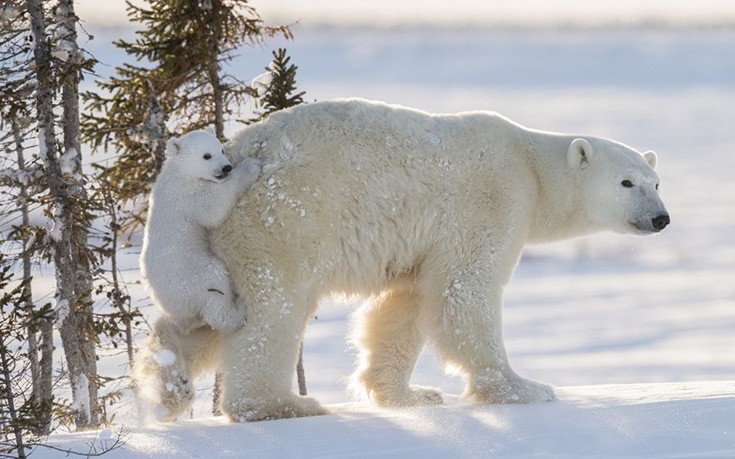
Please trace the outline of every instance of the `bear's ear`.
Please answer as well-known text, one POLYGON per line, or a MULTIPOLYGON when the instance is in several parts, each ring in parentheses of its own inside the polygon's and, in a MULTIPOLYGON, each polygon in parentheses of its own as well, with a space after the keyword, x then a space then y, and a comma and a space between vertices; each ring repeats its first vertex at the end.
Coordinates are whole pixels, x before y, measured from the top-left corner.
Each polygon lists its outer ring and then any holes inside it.
POLYGON ((167 143, 166 151, 168 156, 175 156, 181 153, 182 149, 182 146, 179 138, 175 137, 170 137, 167 143))
POLYGON ((646 160, 652 169, 655 169, 657 165, 657 154, 653 151, 646 151, 643 155, 643 156, 646 160))
POLYGON ((590 159, 594 154, 594 150, 591 144, 586 139, 580 138, 576 138, 571 143, 568 149, 567 156, 568 165, 573 168, 579 167, 583 168, 588 166, 590 159))

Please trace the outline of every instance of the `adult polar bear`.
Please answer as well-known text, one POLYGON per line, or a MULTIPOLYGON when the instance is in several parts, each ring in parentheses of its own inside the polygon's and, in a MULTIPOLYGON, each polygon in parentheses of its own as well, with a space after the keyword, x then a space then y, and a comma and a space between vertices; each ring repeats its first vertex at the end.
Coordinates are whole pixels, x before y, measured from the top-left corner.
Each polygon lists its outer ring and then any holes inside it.
POLYGON ((605 230, 638 234, 659 232, 670 220, 657 192, 656 156, 652 151, 641 154, 622 144, 599 138, 570 136, 527 129, 497 114, 485 112, 439 115, 362 100, 341 100, 304 105, 270 115, 266 121, 243 129, 226 148, 233 158, 257 157, 265 164, 261 177, 242 197, 228 219, 212 235, 213 249, 228 265, 235 288, 249 306, 246 326, 223 339, 221 351, 224 391, 222 409, 231 419, 240 421, 312 415, 326 412, 316 400, 292 394, 293 372, 305 324, 315 313, 320 297, 335 292, 373 296, 373 302, 361 312, 356 333, 361 362, 355 378, 378 406, 404 406, 441 403, 441 395, 433 389, 409 386, 409 379, 423 345, 431 343, 442 361, 459 369, 466 378, 465 397, 476 403, 528 403, 553 399, 551 387, 519 377, 509 366, 501 331, 501 297, 526 244, 558 240, 605 230))

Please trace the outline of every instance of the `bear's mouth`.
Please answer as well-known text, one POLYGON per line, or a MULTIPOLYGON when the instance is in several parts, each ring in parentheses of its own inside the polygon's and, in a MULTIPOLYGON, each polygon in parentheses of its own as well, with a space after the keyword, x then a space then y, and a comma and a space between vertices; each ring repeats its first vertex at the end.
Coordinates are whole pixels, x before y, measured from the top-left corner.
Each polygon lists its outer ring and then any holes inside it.
POLYGON ((635 229, 635 232, 646 235, 647 234, 651 234, 660 233, 666 226, 657 225, 653 222, 645 222, 633 221, 629 222, 630 226, 635 229))

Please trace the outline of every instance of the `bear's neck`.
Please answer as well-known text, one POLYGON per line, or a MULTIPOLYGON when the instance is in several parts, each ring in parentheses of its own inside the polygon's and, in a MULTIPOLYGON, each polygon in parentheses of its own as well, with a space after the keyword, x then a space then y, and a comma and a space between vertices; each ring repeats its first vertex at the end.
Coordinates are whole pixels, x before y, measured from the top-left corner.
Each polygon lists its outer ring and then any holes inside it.
POLYGON ((539 131, 530 131, 526 141, 529 164, 534 175, 536 184, 535 209, 531 215, 527 242, 533 244, 558 241, 591 234, 600 230, 587 216, 586 206, 584 201, 586 190, 582 189, 577 171, 568 165, 567 153, 570 142, 580 136, 562 135, 539 131))

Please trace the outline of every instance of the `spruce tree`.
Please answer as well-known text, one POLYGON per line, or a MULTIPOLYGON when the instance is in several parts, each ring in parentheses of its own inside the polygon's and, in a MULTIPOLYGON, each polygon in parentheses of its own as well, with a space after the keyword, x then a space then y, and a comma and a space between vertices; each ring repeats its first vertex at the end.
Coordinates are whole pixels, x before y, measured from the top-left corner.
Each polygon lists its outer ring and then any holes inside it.
POLYGON ((61 0, 49 11, 45 10, 42 0, 27 0, 26 5, 31 30, 35 87, 35 122, 38 129, 38 149, 49 194, 49 205, 47 215, 54 224, 47 236, 56 275, 56 321, 59 327, 71 385, 75 422, 78 428, 94 427, 98 420, 96 354, 92 312, 92 261, 88 245, 88 235, 91 218, 84 174, 81 167, 81 156, 79 126, 78 84, 83 71, 88 71, 94 63, 77 47, 76 24, 78 19, 74 12, 73 0, 61 0), (61 93, 60 112, 61 119, 56 118, 55 106, 57 93, 61 93), (62 129, 62 140, 57 140, 57 127, 62 129))
MULTIPOLYGON (((9 260, 21 265, 22 281, 28 288, 28 295, 23 296, 27 308, 31 307, 31 275, 33 260, 41 251, 44 232, 41 228, 30 226, 30 209, 41 205, 39 197, 43 186, 40 182, 43 172, 39 164, 38 155, 30 155, 29 150, 34 143, 33 112, 27 100, 33 97, 34 77, 29 65, 30 60, 29 31, 27 18, 23 15, 25 0, 9 0, 0 9, 0 27, 3 32, 0 36, 0 74, 3 78, 0 88, 0 150, 7 152, 0 160, 0 196, 2 196, 3 210, 0 215, 3 220, 13 222, 10 230, 3 233, 0 241, 9 260)), ((45 407, 45 411, 37 411, 39 418, 36 423, 38 434, 46 433, 50 427, 52 398, 53 320, 43 320, 42 324, 30 324, 27 331, 28 347, 28 364, 32 382, 32 401, 45 407)))
POLYGON ((282 48, 272 52, 273 59, 266 68, 266 72, 255 78, 251 84, 257 95, 257 101, 262 110, 256 111, 257 117, 248 121, 251 123, 263 120, 271 113, 303 103, 303 96, 306 92, 296 92, 296 74, 298 67, 290 63, 291 58, 287 54, 287 50, 282 48))
MULTIPOLYGON (((120 154, 114 164, 102 172, 103 179, 113 187, 117 200, 128 201, 146 195, 163 162, 166 141, 169 135, 180 135, 189 130, 211 128, 221 141, 225 141, 224 126, 252 94, 251 87, 223 71, 223 65, 235 57, 234 51, 243 44, 261 43, 267 37, 277 34, 290 38, 291 34, 287 26, 268 27, 246 0, 149 0, 144 4, 127 2, 130 21, 144 25, 134 41, 119 40, 114 43, 142 65, 124 64, 116 69, 117 76, 96 83, 102 91, 82 94, 90 110, 83 120, 83 135, 95 150, 113 148, 120 154)), ((122 216, 122 225, 126 229, 145 222, 138 207, 137 212, 122 216)))
POLYGON ((30 301, 29 281, 23 280, 19 283, 14 281, 11 267, 6 255, 0 251, 0 289, 3 293, 0 299, 0 456, 15 453, 20 458, 25 457, 28 446, 36 441, 38 435, 47 433, 37 425, 45 416, 46 407, 38 403, 33 394, 34 379, 28 375, 32 365, 30 352, 24 345, 28 338, 28 334, 34 332, 37 324, 46 322, 54 315, 50 303, 37 310, 30 301))

